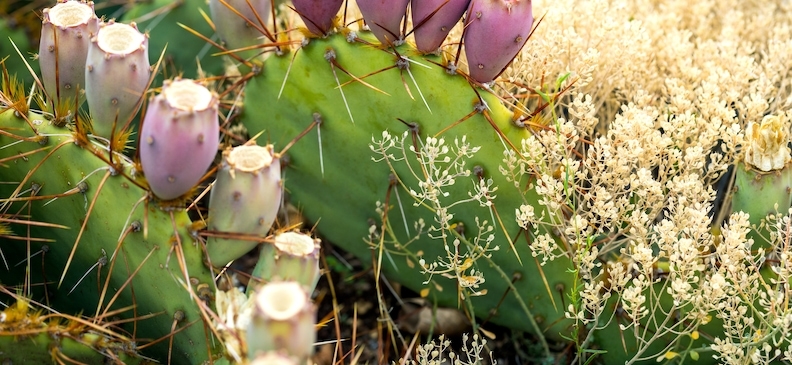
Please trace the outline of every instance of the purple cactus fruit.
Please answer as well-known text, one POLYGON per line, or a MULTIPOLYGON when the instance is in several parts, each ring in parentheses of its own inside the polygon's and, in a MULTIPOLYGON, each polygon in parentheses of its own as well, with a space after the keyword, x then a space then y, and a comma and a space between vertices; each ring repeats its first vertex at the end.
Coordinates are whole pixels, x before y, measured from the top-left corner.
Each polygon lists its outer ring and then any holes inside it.
POLYGON ((85 87, 85 64, 91 39, 98 30, 99 19, 95 16, 93 2, 71 1, 62 1, 51 8, 44 9, 40 43, 39 48, 39 59, 44 87, 50 97, 57 100, 69 98, 75 100, 78 96, 76 91, 85 87))
POLYGON ((293 0, 293 5, 310 32, 317 35, 326 35, 333 27, 333 20, 342 5, 344 0, 293 0))
POLYGON ((97 35, 92 39, 86 63, 85 78, 86 97, 93 119, 94 134, 95 134, 109 139, 115 122, 116 134, 137 112, 138 103, 146 91, 151 73, 148 55, 148 36, 139 32, 135 24, 128 25, 112 21, 101 24, 97 35))
POLYGON ((417 49, 424 53, 428 53, 435 52, 442 44, 451 30, 460 19, 467 9, 471 0, 412 0, 411 2, 415 41, 417 49))
MULTIPOLYGON (((209 230, 234 233, 250 236, 266 237, 275 219, 281 204, 282 190, 280 161, 273 151, 273 146, 244 145, 224 151, 222 163, 218 169, 216 180, 212 189, 209 204, 209 230)), ((207 242, 207 252, 214 266, 223 266, 245 254, 258 244, 257 240, 210 237, 207 242)))
MULTIPOLYGON (((263 42, 260 39, 264 36, 260 29, 265 27, 271 12, 271 0, 223 0, 209 0, 209 7, 212 20, 215 25, 217 34, 224 43, 228 49, 232 50, 252 46, 263 42)), ((238 53, 245 58, 251 57, 262 52, 255 50, 249 50, 238 53)))
POLYGON ((191 190, 200 180, 211 165, 218 149, 219 143, 218 97, 196 81, 185 79, 177 79, 173 81, 166 81, 162 88, 162 92, 150 100, 142 126, 139 153, 143 171, 150 187, 155 196, 162 200, 170 200, 178 198, 191 190))
POLYGON ((466 28, 464 38, 465 52, 469 66, 469 74, 475 80, 483 84, 491 82, 504 71, 526 43, 532 27, 533 20, 531 0, 472 0, 466 18, 466 28))
POLYGON ((407 8, 410 0, 358 0, 357 2, 364 19, 375 36, 384 45, 397 45, 403 41, 403 37, 401 24, 406 14, 407 8))

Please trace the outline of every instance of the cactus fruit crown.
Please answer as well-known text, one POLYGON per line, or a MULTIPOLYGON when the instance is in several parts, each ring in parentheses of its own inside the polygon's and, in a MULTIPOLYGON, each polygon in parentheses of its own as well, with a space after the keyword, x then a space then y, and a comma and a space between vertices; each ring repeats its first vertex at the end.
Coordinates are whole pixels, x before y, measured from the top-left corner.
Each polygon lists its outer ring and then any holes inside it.
POLYGON ((192 80, 184 79, 172 81, 167 83, 166 87, 162 88, 165 99, 171 107, 188 112, 205 110, 213 105, 213 101, 214 95, 206 88, 192 80))
POLYGON ((317 251, 317 244, 315 240, 306 235, 295 232, 285 232, 276 236, 274 243, 279 250, 295 256, 305 256, 317 251))
POLYGON ((135 27, 134 23, 129 25, 112 21, 103 25, 96 36, 99 48, 109 54, 126 55, 133 52, 143 46, 145 39, 145 35, 141 34, 135 27))
POLYGON ((271 165, 275 157, 272 152, 273 145, 262 147, 255 145, 243 145, 223 152, 226 157, 226 163, 232 168, 231 173, 235 170, 254 173, 271 165))
POLYGON ((749 165, 763 172, 769 172, 773 170, 779 170, 783 168, 792 160, 790 148, 788 146, 790 139, 785 116, 769 115, 764 117, 760 124, 750 122, 746 130, 746 138, 749 140, 745 150, 745 162, 749 165))
POLYGON ((66 2, 60 3, 53 7, 44 10, 45 18, 44 22, 48 21, 56 26, 63 27, 71 27, 82 24, 86 24, 94 15, 94 11, 90 5, 76 1, 70 1, 66 2))
POLYGON ((261 287, 256 295, 256 308, 268 318, 274 320, 287 320, 292 318, 309 304, 309 300, 304 290, 298 283, 289 281, 273 282, 261 287))

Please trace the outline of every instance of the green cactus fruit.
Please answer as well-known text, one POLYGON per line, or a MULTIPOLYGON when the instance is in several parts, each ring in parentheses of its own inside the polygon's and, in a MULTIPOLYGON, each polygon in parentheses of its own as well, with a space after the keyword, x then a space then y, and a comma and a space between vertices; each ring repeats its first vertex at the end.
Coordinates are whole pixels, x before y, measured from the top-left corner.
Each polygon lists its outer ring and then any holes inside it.
POLYGON ((568 271, 574 266, 567 258, 558 258, 541 266, 528 247, 535 234, 525 235, 516 220, 516 213, 523 202, 533 202, 540 209, 536 192, 507 179, 499 170, 507 150, 532 134, 512 121, 514 115, 494 96, 473 88, 462 75, 448 75, 439 56, 417 56, 408 44, 396 48, 401 56, 410 57, 412 66, 403 70, 394 66, 404 59, 361 43, 349 42, 340 34, 313 40, 296 53, 267 59, 263 72, 247 84, 245 108, 241 120, 252 134, 265 130, 273 144, 283 147, 312 125, 315 129, 289 148, 290 165, 284 172, 293 204, 302 208, 308 221, 318 222, 317 229, 328 239, 367 261, 374 251, 379 266, 386 275, 446 306, 458 306, 462 298, 483 319, 558 339, 569 332, 570 322, 564 318, 566 294, 572 287, 574 275, 568 271), (444 162, 444 155, 431 164, 425 154, 433 151, 442 138, 446 142, 436 151, 459 151, 453 141, 461 145, 482 147, 472 156, 461 156, 460 170, 471 174, 457 177, 453 185, 441 187, 443 204, 456 204, 447 212, 453 214, 452 225, 429 233, 430 226, 436 226, 438 208, 411 194, 427 184, 424 171, 441 172, 457 168, 444 162), (466 256, 449 276, 431 274, 420 264, 451 260, 447 249, 466 256), (385 152, 400 160, 375 163, 371 159, 384 160, 379 144, 386 130, 391 142, 399 146, 385 152), (496 193, 480 195, 489 183, 499 188, 496 193), (367 74, 364 84, 341 72, 341 68, 357 78, 367 74), (477 191, 481 202, 469 199, 477 191), (478 95, 488 104, 485 110, 478 95), (350 111, 357 123, 349 121, 350 111), (456 203, 450 197, 463 197, 456 203))
POLYGON ((23 240, 4 240, 1 251, 9 267, 0 270, 4 288, 17 288, 28 298, 39 300, 60 313, 82 313, 82 318, 101 327, 126 332, 145 356, 164 360, 171 359, 173 364, 199 364, 217 352, 216 344, 205 330, 203 312, 212 306, 213 273, 204 265, 203 250, 192 222, 185 210, 163 211, 149 206, 147 191, 138 186, 140 180, 131 178, 132 162, 115 152, 111 160, 103 146, 50 123, 41 114, 29 113, 23 119, 10 110, 0 111, 0 146, 14 146, 0 149, 0 160, 6 161, 0 168, 4 181, 17 184, 0 184, 0 206, 17 218, 50 225, 15 225, 10 228, 23 240), (156 339, 162 340, 145 347, 156 339))
MULTIPOLYGON (((210 0, 209 4, 212 20, 215 25, 218 36, 225 44, 228 49, 233 50, 261 44, 264 34, 262 30, 266 27, 271 11, 271 1, 267 0, 210 0)), ((236 53, 245 58, 250 58, 263 52, 259 48, 236 53)))
POLYGON ((246 332, 248 355, 248 359, 253 359, 263 354, 274 351, 280 351, 288 356, 300 359, 300 363, 305 362, 313 352, 313 347, 316 337, 315 325, 316 309, 310 299, 309 295, 300 283, 284 281, 267 283, 254 293, 255 307, 252 318, 246 332))
MULTIPOLYGON (((732 199, 732 212, 742 211, 750 214, 750 222, 758 227, 768 214, 786 214, 788 209, 792 206, 792 152, 788 146, 790 139, 788 131, 789 120, 787 116, 770 115, 765 117, 760 124, 750 123, 746 130, 746 137, 747 143, 742 160, 735 166, 735 187, 732 199)), ((770 230, 764 228, 751 231, 748 237, 754 239, 754 245, 766 249, 770 248, 770 230)))
POLYGON ((414 34, 417 49, 424 53, 431 53, 437 51, 444 41, 451 30, 457 23, 468 8, 470 0, 412 0, 411 5, 414 34))
POLYGON ((322 36, 328 34, 333 28, 333 21, 341 6, 344 0, 293 0, 294 9, 296 10, 310 32, 316 35, 322 36))
POLYGON ((134 117, 148 85, 151 74, 147 48, 148 36, 140 33, 134 23, 129 25, 112 21, 101 24, 96 36, 92 39, 86 63, 85 77, 86 81, 85 90, 93 121, 94 134, 109 139, 114 130, 117 135, 124 125, 134 117))
POLYGON ((162 93, 150 100, 141 129, 140 156, 143 172, 154 195, 163 200, 170 200, 178 198, 193 189, 211 165, 218 150, 219 140, 218 97, 196 81, 187 79, 179 79, 166 82, 162 89, 162 93))
POLYGON ((281 179, 280 158, 274 153, 272 145, 264 147, 253 145, 244 145, 224 151, 222 163, 218 170, 217 178, 212 189, 209 205, 210 213, 208 226, 210 230, 215 231, 246 235, 246 239, 211 237, 207 240, 207 253, 213 265, 221 267, 245 254, 259 243, 250 236, 266 237, 275 219, 281 203, 283 187, 281 179))
POLYGON ((469 67, 469 75, 475 80, 483 84, 491 82, 505 70, 527 41, 532 28, 533 18, 531 0, 472 0, 466 18, 464 38, 465 52, 469 67))
POLYGON ((402 22, 406 15, 408 5, 410 0, 358 0, 357 4, 367 24, 373 33, 383 46, 400 45, 404 40, 404 35, 402 31, 402 22))
MULTIPOLYGON (((265 283, 275 280, 294 281, 300 283, 309 291, 313 290, 320 277, 319 258, 320 240, 312 238, 307 234, 299 232, 283 232, 275 235, 272 244, 263 244, 259 258, 251 277, 258 279, 265 283)), ((255 286, 250 286, 248 291, 255 290, 255 286)))
POLYGON ((39 48, 39 60, 44 88, 53 100, 76 100, 79 96, 77 92, 85 87, 85 69, 86 59, 90 45, 90 40, 98 30, 99 20, 95 14, 92 2, 70 1, 62 1, 51 8, 44 9, 43 14, 41 37, 39 48))

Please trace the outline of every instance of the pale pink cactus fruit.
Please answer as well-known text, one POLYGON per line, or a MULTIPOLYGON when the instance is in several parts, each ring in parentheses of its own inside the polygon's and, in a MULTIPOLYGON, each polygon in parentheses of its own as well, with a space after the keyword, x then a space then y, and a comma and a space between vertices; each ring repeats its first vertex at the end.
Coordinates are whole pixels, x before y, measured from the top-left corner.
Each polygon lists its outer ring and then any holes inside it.
POLYGON ((147 88, 151 73, 148 52, 148 36, 139 32, 134 23, 128 25, 112 21, 101 24, 97 35, 92 39, 86 63, 85 75, 86 83, 85 90, 93 121, 94 134, 110 139, 115 124, 116 134, 136 114, 139 103, 147 88))
POLYGON ((414 29, 414 35, 417 49, 424 53, 428 53, 435 52, 442 44, 451 30, 458 22, 469 6, 470 0, 412 0, 411 5, 412 17, 414 29))
POLYGON ((51 8, 44 9, 40 43, 39 48, 39 60, 44 88, 50 97, 54 99, 75 99, 80 96, 76 92, 85 87, 85 65, 91 39, 98 29, 99 20, 94 12, 93 2, 71 1, 62 1, 51 8))
POLYGON ((338 12, 344 0, 293 0, 293 6, 300 16, 308 29, 313 34, 322 36, 327 34, 333 29, 333 20, 338 12))
POLYGON ((505 70, 527 41, 531 31, 533 22, 532 5, 531 0, 472 0, 466 16, 466 27, 463 40, 471 78, 483 84, 491 82, 505 70))
POLYGON ((358 0, 357 3, 360 10, 366 23, 379 41, 384 45, 397 45, 403 41, 402 26, 402 20, 405 18, 408 5, 410 0, 358 0))
POLYGON ((139 153, 143 172, 154 195, 162 200, 171 200, 181 197, 195 187, 211 165, 218 150, 219 140, 218 97, 196 81, 187 79, 178 79, 173 81, 167 81, 163 86, 162 93, 151 99, 142 124, 139 153))

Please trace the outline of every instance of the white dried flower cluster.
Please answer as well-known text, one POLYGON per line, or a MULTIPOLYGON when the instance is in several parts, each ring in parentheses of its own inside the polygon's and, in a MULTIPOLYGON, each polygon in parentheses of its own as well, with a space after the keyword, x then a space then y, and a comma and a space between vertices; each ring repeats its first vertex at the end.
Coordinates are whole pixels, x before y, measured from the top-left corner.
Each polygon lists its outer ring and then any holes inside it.
POLYGON ((401 359, 399 363, 409 365, 472 365, 484 363, 497 364, 491 353, 488 354, 485 350, 487 340, 475 333, 471 339, 468 334, 463 334, 461 353, 456 353, 451 350, 451 341, 446 338, 445 335, 440 335, 437 339, 418 347, 417 355, 417 359, 401 359))
MULTIPOLYGON (((442 242, 446 257, 433 257, 429 263, 424 257, 420 257, 418 262, 422 271, 429 278, 423 283, 427 285, 435 274, 455 280, 460 288, 461 298, 486 294, 486 290, 479 290, 480 285, 485 282, 484 274, 473 264, 480 258, 489 258, 492 251, 499 251, 499 246, 494 244, 495 237, 493 224, 486 220, 475 218, 474 236, 469 238, 456 232, 457 225, 454 221, 454 210, 459 209, 470 209, 470 205, 482 208, 491 216, 491 207, 497 188, 493 184, 492 180, 475 177, 467 166, 470 159, 481 147, 471 146, 465 136, 454 141, 453 146, 449 146, 443 138, 428 137, 424 140, 413 140, 409 131, 395 137, 385 130, 379 140, 373 138, 369 148, 375 153, 374 162, 386 162, 395 172, 394 164, 399 164, 407 168, 412 178, 417 182, 413 185, 405 184, 415 207, 428 207, 435 215, 435 222, 426 229, 428 236, 442 242), (459 179, 470 187, 466 197, 451 196, 448 189, 457 184, 459 179)), ((423 232, 424 223, 420 220, 416 227, 421 227, 414 239, 418 239, 423 232)), ((409 243, 392 242, 398 247, 406 247, 409 243)), ((383 214, 385 209, 379 205, 376 212, 383 214)), ((375 234, 378 227, 372 226, 371 233, 375 234)))
MULTIPOLYGON (((715 320, 723 322, 724 333, 712 333, 716 357, 723 363, 763 363, 790 357, 789 290, 786 280, 771 280, 761 276, 770 261, 778 278, 790 278, 790 216, 782 214, 767 223, 775 249, 769 256, 748 237, 751 227, 745 214, 733 213, 721 227, 712 227, 714 208, 722 209, 713 187, 718 178, 738 160, 748 134, 763 134, 759 129, 745 132, 749 124, 775 121, 776 130, 764 134, 764 145, 772 142, 784 147, 790 127, 788 111, 792 105, 792 3, 784 1, 724 1, 572 0, 544 1, 534 1, 535 13, 545 15, 525 50, 503 76, 514 85, 507 93, 528 93, 532 88, 551 94, 564 90, 566 95, 554 100, 555 114, 545 116, 541 125, 529 125, 536 134, 520 144, 523 160, 514 152, 506 152, 500 171, 518 188, 530 182, 540 196, 540 206, 523 205, 516 210, 517 224, 537 235, 529 247, 542 264, 565 255, 578 266, 580 305, 568 307, 567 316, 589 324, 617 320, 622 330, 630 330, 640 345, 634 361, 671 356, 673 345, 663 354, 644 353, 652 342, 665 335, 680 338, 715 320), (617 318, 598 318, 602 311, 595 306, 610 297, 619 297, 617 318), (571 74, 561 85, 549 82, 571 74), (671 300, 660 307, 661 296, 671 300), (582 244, 593 237, 593 245, 582 244)), ((529 112, 544 103, 541 98, 530 98, 515 107, 529 112)), ((787 162, 788 154, 760 156, 774 166, 787 162)))

